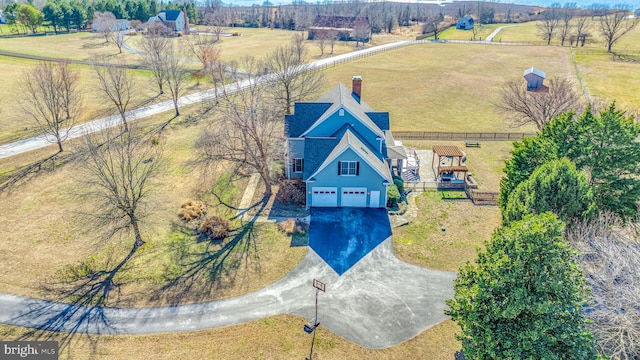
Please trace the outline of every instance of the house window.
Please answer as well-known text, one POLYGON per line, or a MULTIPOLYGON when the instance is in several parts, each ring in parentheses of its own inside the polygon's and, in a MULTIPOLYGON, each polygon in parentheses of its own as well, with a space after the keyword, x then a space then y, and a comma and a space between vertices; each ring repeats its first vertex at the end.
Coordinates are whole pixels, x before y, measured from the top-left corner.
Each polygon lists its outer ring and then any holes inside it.
POLYGON ((343 162, 338 162, 338 175, 345 176, 354 176, 359 175, 359 162, 355 161, 341 161, 343 162))
POLYGON ((294 163, 293 170, 295 173, 299 173, 303 172, 304 163, 304 159, 299 158, 295 158, 297 159, 294 159, 294 163))

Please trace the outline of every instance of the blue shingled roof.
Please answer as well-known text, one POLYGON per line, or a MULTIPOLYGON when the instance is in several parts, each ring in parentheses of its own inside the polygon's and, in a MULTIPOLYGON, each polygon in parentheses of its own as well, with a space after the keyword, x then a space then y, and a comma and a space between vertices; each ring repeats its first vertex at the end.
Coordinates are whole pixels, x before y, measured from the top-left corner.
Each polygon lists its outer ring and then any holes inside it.
POLYGON ((332 104, 330 103, 295 103, 294 108, 294 114, 285 116, 285 135, 288 137, 298 137, 312 125, 332 104))
POLYGON ((308 179, 317 169, 336 146, 339 142, 339 140, 334 138, 305 138, 305 151, 303 179, 308 179))
POLYGON ((369 151, 373 153, 379 158, 383 161, 384 158, 380 156, 380 153, 378 149, 377 144, 371 144, 364 139, 350 124, 344 124, 335 132, 331 136, 341 140, 348 129, 356 137, 367 147, 369 151))
POLYGON ((165 17, 167 21, 176 21, 179 16, 181 12, 182 11, 176 10, 162 10, 160 11, 161 13, 163 12, 165 13, 165 17))
POLYGON ((389 113, 387 112, 366 112, 367 116, 382 130, 388 130, 390 129, 389 120, 389 113))

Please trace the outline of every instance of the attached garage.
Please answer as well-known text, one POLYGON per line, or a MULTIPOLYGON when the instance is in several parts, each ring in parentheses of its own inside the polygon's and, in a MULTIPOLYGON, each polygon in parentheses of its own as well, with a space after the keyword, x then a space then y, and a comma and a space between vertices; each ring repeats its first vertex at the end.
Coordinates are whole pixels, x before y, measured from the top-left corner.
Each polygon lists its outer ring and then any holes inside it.
POLYGON ((337 187, 312 187, 312 200, 311 202, 313 207, 337 207, 337 187))
POLYGON ((367 207, 367 188, 348 188, 346 187, 341 189, 341 207, 367 207))

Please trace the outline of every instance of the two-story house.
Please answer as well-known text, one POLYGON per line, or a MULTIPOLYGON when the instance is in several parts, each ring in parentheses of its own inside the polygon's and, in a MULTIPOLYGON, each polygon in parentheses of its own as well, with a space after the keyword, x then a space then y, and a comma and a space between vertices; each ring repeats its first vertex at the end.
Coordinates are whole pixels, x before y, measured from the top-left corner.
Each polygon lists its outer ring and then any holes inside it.
POLYGON ((377 208, 386 206, 388 185, 393 184, 392 172, 406 156, 403 146, 396 146, 389 128, 389 113, 375 111, 361 99, 362 93, 362 77, 354 77, 352 90, 348 90, 343 84, 339 84, 324 95, 315 102, 299 102, 294 104, 294 113, 285 117, 285 133, 286 139, 285 170, 287 178, 301 178, 306 184, 306 207, 366 207, 377 208))

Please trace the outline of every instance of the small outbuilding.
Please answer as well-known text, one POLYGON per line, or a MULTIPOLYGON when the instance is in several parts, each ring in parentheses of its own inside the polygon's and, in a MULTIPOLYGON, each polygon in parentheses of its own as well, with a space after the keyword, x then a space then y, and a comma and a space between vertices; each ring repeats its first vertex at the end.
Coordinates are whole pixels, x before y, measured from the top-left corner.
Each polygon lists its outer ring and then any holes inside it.
POLYGON ((470 14, 459 19, 456 25, 456 29, 466 30, 470 30, 474 28, 474 21, 470 14))
POLYGON ((542 88, 544 80, 546 77, 546 73, 538 69, 532 67, 524 71, 523 76, 527 82, 527 90, 536 90, 542 88))

